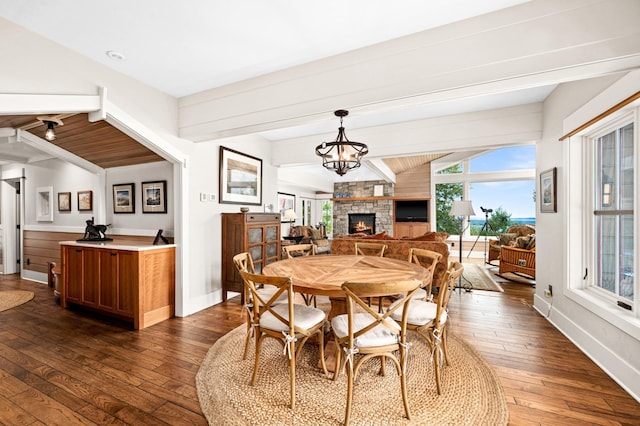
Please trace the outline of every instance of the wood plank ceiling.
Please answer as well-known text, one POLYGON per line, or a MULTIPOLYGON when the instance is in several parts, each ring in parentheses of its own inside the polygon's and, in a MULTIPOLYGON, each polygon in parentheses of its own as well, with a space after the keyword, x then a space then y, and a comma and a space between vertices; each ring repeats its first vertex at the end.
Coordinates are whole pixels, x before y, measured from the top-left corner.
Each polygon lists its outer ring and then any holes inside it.
POLYGON ((437 154, 433 154, 413 156, 402 157, 388 158, 383 159, 383 161, 395 174, 399 174, 420 166, 448 155, 448 153, 441 153, 437 154))
MULTIPOLYGON (((90 122, 86 113, 80 114, 51 116, 62 120, 62 124, 55 127, 56 138, 49 142, 105 169, 115 167, 126 166, 159 161, 165 161, 162 157, 114 127, 104 121, 90 122)), ((0 128, 7 127, 26 130, 36 135, 44 140, 46 126, 34 115, 8 115, 0 117, 0 128)))

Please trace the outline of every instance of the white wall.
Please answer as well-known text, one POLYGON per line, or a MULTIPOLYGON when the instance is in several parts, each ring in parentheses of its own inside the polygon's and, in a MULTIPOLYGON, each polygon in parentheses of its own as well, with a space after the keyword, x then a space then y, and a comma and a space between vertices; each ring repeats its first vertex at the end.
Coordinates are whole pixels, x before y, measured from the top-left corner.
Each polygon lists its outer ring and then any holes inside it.
POLYGON ((221 212, 240 212, 241 204, 219 204, 219 147, 223 146, 257 158, 262 159, 262 205, 247 205, 251 211, 264 212, 263 204, 277 203, 277 171, 271 164, 271 146, 261 137, 254 135, 195 144, 189 163, 189 191, 187 197, 190 204, 188 236, 191 247, 191 254, 189 260, 189 286, 184 289, 187 305, 188 313, 192 313, 222 301, 221 280, 221 266, 222 246, 225 242, 221 238, 221 212), (200 193, 215 194, 214 202, 200 201, 200 193))
POLYGON ((102 203, 99 195, 102 191, 99 176, 88 172, 78 167, 57 159, 52 159, 23 165, 26 179, 24 187, 25 207, 24 215, 25 221, 24 226, 25 230, 43 230, 63 232, 84 232, 87 220, 96 217, 102 203), (54 216, 53 222, 37 222, 36 217, 36 207, 35 202, 36 188, 53 186, 53 197, 52 204, 54 216), (77 192, 91 190, 93 194, 93 211, 78 211, 77 192), (71 212, 59 212, 57 194, 60 192, 71 192, 71 212))
POLYGON ((125 235, 155 235, 158 229, 163 229, 163 236, 174 236, 174 192, 173 167, 169 162, 163 161, 132 166, 111 168, 106 170, 106 185, 105 189, 106 201, 106 223, 111 224, 110 233, 125 235), (168 213, 142 213, 142 182, 157 181, 166 180, 167 196, 166 204, 168 213), (135 210, 133 214, 113 213, 113 184, 134 183, 135 201, 135 210))
POLYGON ((563 134, 563 120, 599 93, 621 78, 622 74, 560 85, 544 102, 544 139, 536 146, 537 173, 554 167, 558 167, 558 213, 538 213, 536 218, 537 238, 537 258, 535 307, 544 315, 549 314, 550 321, 636 398, 640 400, 640 342, 635 338, 615 327, 608 321, 592 313, 566 296, 569 275, 567 269, 568 259, 571 254, 567 243, 573 238, 568 233, 567 200, 568 187, 566 178, 569 174, 566 141, 560 143, 559 139, 563 134), (545 298, 544 292, 549 284, 553 286, 553 300, 545 298))

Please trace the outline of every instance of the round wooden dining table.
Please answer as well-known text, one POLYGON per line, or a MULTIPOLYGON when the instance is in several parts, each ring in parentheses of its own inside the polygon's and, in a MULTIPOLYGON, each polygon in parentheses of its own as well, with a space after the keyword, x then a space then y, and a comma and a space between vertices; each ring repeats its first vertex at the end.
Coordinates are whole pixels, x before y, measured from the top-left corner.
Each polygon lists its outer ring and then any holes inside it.
POLYGON ((351 255, 317 255, 315 256, 303 256, 277 261, 264 267, 262 273, 266 275, 284 276, 291 277, 294 291, 306 294, 329 296, 331 301, 331 310, 328 316, 330 320, 335 314, 346 313, 344 301, 345 296, 341 286, 345 281, 368 282, 389 282, 416 279, 428 284, 432 277, 429 271, 421 266, 407 261, 383 257, 351 255))

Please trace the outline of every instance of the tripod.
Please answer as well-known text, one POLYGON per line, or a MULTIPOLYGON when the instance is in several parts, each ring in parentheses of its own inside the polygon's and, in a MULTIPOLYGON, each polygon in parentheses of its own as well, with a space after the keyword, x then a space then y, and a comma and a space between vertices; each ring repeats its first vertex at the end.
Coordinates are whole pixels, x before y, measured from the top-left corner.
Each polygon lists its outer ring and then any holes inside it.
POLYGON ((487 260, 487 238, 489 230, 493 231, 493 233, 496 233, 495 229, 491 225, 488 220, 489 214, 493 212, 493 209, 486 209, 481 206, 481 210, 485 213, 485 221, 481 229, 479 234, 471 248, 468 257, 471 253, 475 247, 481 236, 484 235, 484 241, 483 260, 485 264, 491 264, 487 260))

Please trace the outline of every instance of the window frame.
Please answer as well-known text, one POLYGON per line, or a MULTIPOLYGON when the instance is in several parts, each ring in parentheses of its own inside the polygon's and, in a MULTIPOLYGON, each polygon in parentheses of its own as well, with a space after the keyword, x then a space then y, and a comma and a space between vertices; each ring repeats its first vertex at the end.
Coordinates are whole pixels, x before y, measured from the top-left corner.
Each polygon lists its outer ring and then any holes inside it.
MULTIPOLYGON (((640 283, 634 279, 634 297, 631 310, 627 310, 617 305, 617 301, 622 299, 608 291, 597 287, 594 282, 595 276, 591 271, 595 271, 596 259, 595 203, 596 195, 593 189, 597 178, 595 151, 595 140, 632 122, 634 123, 634 186, 636 193, 640 187, 640 173, 635 172, 640 166, 640 149, 636 149, 640 138, 639 120, 640 114, 640 107, 635 106, 631 111, 627 109, 600 121, 565 141, 568 174, 566 185, 563 192, 567 195, 567 209, 565 238, 567 250, 567 286, 565 295, 579 305, 637 339, 640 339, 640 283)), ((634 197, 634 275, 640 266, 639 197, 634 197)))

